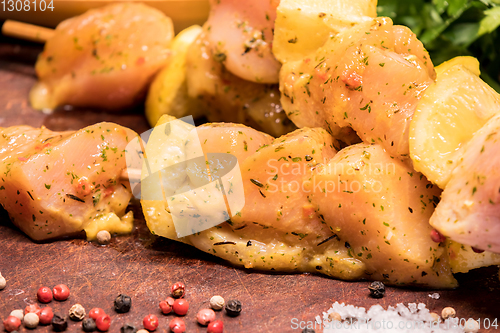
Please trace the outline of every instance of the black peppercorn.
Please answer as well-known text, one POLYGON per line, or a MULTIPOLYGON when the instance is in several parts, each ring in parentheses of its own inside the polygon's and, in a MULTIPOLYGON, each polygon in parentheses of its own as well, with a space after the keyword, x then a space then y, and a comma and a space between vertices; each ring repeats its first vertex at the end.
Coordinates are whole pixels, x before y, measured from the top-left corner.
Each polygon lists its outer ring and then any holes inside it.
POLYGON ((313 329, 308 328, 304 328, 302 331, 302 333, 315 333, 315 330, 313 329))
POLYGON ((131 298, 128 296, 121 294, 116 297, 116 298, 114 302, 114 307, 116 312, 121 313, 125 313, 129 311, 131 307, 131 298))
POLYGON ((379 281, 376 281, 372 282, 368 288, 369 288, 371 297, 376 298, 381 298, 384 296, 385 292, 385 287, 383 283, 379 281))
POLYGON ((120 332, 123 333, 136 333, 137 331, 137 329, 133 326, 129 324, 125 324, 125 325, 121 327, 120 332))
POLYGON ((96 325, 95 321, 91 318, 88 318, 83 320, 82 325, 83 331, 88 332, 94 332, 96 329, 96 325))
POLYGON ((242 309, 242 305, 240 301, 236 300, 229 300, 227 303, 225 308, 228 315, 231 316, 238 316, 240 313, 242 309))
POLYGON ((57 332, 65 331, 67 329, 68 325, 66 317, 63 317, 57 314, 54 314, 52 321, 53 330, 57 332))

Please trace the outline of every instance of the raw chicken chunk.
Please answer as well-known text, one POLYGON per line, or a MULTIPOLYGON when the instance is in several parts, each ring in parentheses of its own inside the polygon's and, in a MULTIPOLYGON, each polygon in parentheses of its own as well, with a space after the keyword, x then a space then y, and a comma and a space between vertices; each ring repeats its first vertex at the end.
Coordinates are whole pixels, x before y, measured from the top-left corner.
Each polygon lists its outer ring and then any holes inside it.
POLYGON ((34 128, 27 126, 0 128, 0 202, 7 211, 13 223, 31 238, 38 241, 73 235, 85 230, 89 239, 95 239, 97 232, 106 228, 111 232, 123 233, 132 231, 132 214, 124 214, 131 196, 131 192, 128 183, 120 179, 121 172, 126 167, 124 150, 128 142, 137 136, 132 130, 110 123, 99 123, 74 132, 54 132, 44 128, 34 128))
POLYGON ((422 44, 408 28, 401 26, 393 26, 392 20, 381 17, 369 22, 361 23, 350 29, 345 30, 326 42, 313 56, 298 61, 285 63, 280 72, 280 89, 282 93, 282 104, 289 118, 299 127, 322 127, 328 130, 335 138, 346 141, 342 130, 348 127, 353 128, 364 142, 381 144, 393 157, 407 158, 409 150, 408 135, 409 125, 418 100, 423 92, 435 78, 434 68, 428 54, 422 44))
POLYGON ((48 40, 36 63, 36 71, 40 82, 33 87, 30 93, 31 105, 37 109, 52 110, 59 106, 67 104, 75 106, 95 107, 106 109, 120 109, 132 106, 144 97, 147 87, 154 74, 167 63, 170 52, 168 47, 173 35, 172 21, 161 12, 142 4, 130 3, 122 3, 91 10, 79 16, 64 21, 57 26, 54 36, 48 40))
POLYGON ((441 200, 430 220, 431 225, 454 241, 472 246, 478 249, 500 253, 500 154, 500 116, 497 115, 489 120, 474 136, 466 145, 462 157, 453 171, 450 180, 443 191, 441 200))
MULTIPOLYGON (((440 191, 403 162, 395 161, 378 145, 358 145, 338 151, 337 142, 322 128, 303 128, 273 140, 248 127, 230 124, 207 124, 196 130, 204 153, 229 153, 238 157, 245 194, 245 206, 227 221, 214 227, 181 238, 177 236, 169 205, 166 200, 141 200, 143 211, 149 228, 155 234, 183 242, 220 257, 236 265, 248 268, 284 271, 315 272, 338 278, 349 280, 364 278, 382 280, 386 283, 400 285, 422 285, 440 288, 456 287, 456 282, 451 274, 444 247, 431 241, 429 219, 440 191), (353 182, 361 185, 356 190, 352 186, 353 182)), ((161 161, 169 149, 163 149, 154 156, 148 153, 148 159, 161 161)), ((186 150, 181 156, 189 153, 185 143, 180 142, 178 149, 186 150)), ((158 124, 170 121, 164 116, 158 124)), ((148 146, 161 143, 149 140, 148 146)))

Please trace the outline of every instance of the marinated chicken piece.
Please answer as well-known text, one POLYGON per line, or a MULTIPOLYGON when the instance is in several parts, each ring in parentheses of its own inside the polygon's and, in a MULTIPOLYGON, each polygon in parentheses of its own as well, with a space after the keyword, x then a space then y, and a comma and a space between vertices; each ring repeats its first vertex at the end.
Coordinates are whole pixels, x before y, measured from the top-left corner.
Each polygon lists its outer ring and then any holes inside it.
POLYGON ((276 18, 276 10, 280 0, 210 0, 211 9, 208 20, 205 25, 208 40, 210 44, 211 51, 218 56, 231 73, 245 80, 260 83, 278 83, 279 70, 281 66, 272 53, 272 46, 274 22, 276 18))
POLYGON ((230 73, 224 66, 219 54, 213 53, 207 40, 207 34, 205 30, 190 47, 187 54, 186 69, 188 93, 191 97, 199 99, 205 110, 205 114, 210 121, 218 121, 242 123, 275 136, 280 136, 296 128, 287 117, 280 104, 280 93, 277 85, 261 84, 244 80, 230 73))
POLYGON ((168 48, 173 35, 173 25, 171 20, 158 10, 137 3, 122 3, 91 10, 79 16, 64 21, 57 26, 54 36, 46 42, 44 50, 39 56, 35 67, 39 80, 30 93, 30 102, 35 109, 52 110, 58 106, 65 105, 92 107, 107 109, 121 109, 132 106, 144 97, 148 85, 155 73, 167 63, 170 53, 168 48))
MULTIPOLYGON (((169 205, 166 200, 141 200, 143 211, 149 228, 155 234, 183 242, 220 257, 236 265, 250 268, 283 271, 316 272, 342 279, 379 279, 394 285, 422 285, 440 288, 451 288, 457 285, 451 274, 445 250, 430 240, 431 227, 428 222, 440 191, 403 162, 395 161, 378 145, 356 145, 337 152, 337 142, 323 129, 300 129, 272 141, 257 131, 241 125, 225 124, 207 124, 196 130, 203 153, 229 153, 238 157, 245 194, 245 206, 225 223, 181 238, 177 236, 169 205), (221 132, 225 140, 217 138, 221 132)), ((153 155, 148 154, 148 159, 162 161, 168 152, 165 148, 153 155)), ((188 152, 181 141, 178 148, 187 156, 188 152)), ((147 146, 166 141, 157 136, 158 142, 150 140, 147 146)), ((169 122, 164 116, 159 123, 169 122)))
POLYGON ((299 127, 324 127, 337 139, 344 140, 342 130, 347 127, 353 128, 364 142, 381 144, 393 157, 407 158, 409 150, 408 135, 409 125, 418 100, 423 92, 435 78, 434 68, 427 52, 422 44, 408 28, 401 26, 394 26, 389 18, 379 17, 370 22, 360 23, 352 28, 343 31, 328 41, 312 56, 299 61, 287 62, 280 71, 280 89, 282 93, 281 102, 289 118, 299 127))
POLYGON ((464 152, 442 194, 441 200, 430 220, 431 225, 443 234, 456 242, 466 244, 478 249, 500 253, 500 171, 498 167, 500 163, 500 116, 498 115, 492 118, 477 132, 464 148, 464 152))
POLYGON ((103 230, 119 233, 131 232, 133 220, 132 213, 125 213, 131 194, 128 182, 122 181, 119 176, 126 166, 124 150, 128 142, 138 136, 132 130, 110 123, 99 123, 78 131, 54 132, 44 128, 34 128, 27 126, 12 127, 0 129, 0 171, 2 175, 0 185, 0 202, 7 211, 13 223, 34 240, 39 241, 65 236, 71 236, 85 230, 88 239, 95 239, 98 231, 103 230))

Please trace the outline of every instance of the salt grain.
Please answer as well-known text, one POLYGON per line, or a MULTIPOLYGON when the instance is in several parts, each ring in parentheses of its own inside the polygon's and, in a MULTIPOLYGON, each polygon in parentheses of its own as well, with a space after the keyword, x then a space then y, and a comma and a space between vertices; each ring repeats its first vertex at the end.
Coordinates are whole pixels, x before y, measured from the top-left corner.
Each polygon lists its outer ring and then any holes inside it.
POLYGON ((435 293, 427 295, 431 298, 435 299, 439 299, 440 298, 440 294, 438 293, 435 293))
POLYGON ((366 308, 335 302, 328 311, 323 313, 323 333, 350 333, 387 332, 394 331, 400 333, 439 333, 443 332, 454 333, 464 333, 464 327, 459 327, 460 322, 458 318, 451 318, 437 323, 424 303, 410 303, 406 306, 402 304, 398 304, 394 307, 390 305, 386 310, 380 305, 374 305, 367 312, 366 308), (330 321, 331 314, 337 312, 343 321, 330 321))

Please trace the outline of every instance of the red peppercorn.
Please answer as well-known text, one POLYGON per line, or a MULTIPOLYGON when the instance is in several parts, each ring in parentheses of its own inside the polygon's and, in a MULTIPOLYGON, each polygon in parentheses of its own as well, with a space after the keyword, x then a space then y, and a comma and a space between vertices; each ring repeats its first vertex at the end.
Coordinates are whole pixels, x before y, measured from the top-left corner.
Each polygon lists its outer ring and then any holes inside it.
POLYGON ((50 288, 46 287, 42 287, 38 289, 37 296, 39 302, 44 303, 48 303, 52 301, 53 296, 51 291, 50 288))
POLYGON ((21 323, 21 320, 18 318, 14 316, 8 316, 3 322, 4 327, 7 332, 11 332, 16 330, 20 327, 21 323))
POLYGON ((197 316, 197 320, 200 325, 205 326, 206 326, 211 322, 215 320, 215 312, 211 309, 205 308, 207 309, 202 309, 198 312, 197 316))
POLYGON ((446 239, 446 237, 440 233, 440 232, 435 229, 433 229, 430 234, 431 238, 434 242, 439 243, 444 242, 446 239))
POLYGON ((109 330, 111 323, 111 318, 106 314, 102 314, 95 320, 97 329, 100 331, 104 332, 109 330))
POLYGON ((171 287, 171 293, 173 297, 178 298, 182 297, 184 295, 185 289, 185 285, 181 282, 176 282, 178 283, 174 283, 171 287))
POLYGON ((171 312, 172 311, 172 307, 175 301, 172 297, 167 297, 167 299, 165 301, 161 301, 159 305, 160 308, 163 314, 167 314, 171 312))
POLYGON ((189 303, 184 299, 176 299, 173 305, 173 311, 178 315, 183 316, 187 314, 189 307, 189 303))
POLYGON ((158 318, 154 315, 150 314, 143 318, 143 327, 149 331, 155 331, 159 324, 158 318))
POLYGON ((474 252, 479 254, 484 252, 484 250, 473 247, 471 247, 473 251, 474 252))
POLYGON ((186 331, 186 327, 184 322, 182 319, 178 318, 175 318, 170 321, 169 326, 170 330, 174 333, 182 333, 186 331))
POLYGON ((54 315, 51 307, 43 307, 45 308, 41 309, 39 316, 39 323, 43 325, 49 325, 51 322, 54 315))
POLYGON ((106 314, 104 310, 100 308, 92 308, 89 313, 89 317, 95 320, 102 315, 104 315, 106 314))
POLYGON ((208 333, 222 333, 223 331, 223 323, 221 320, 217 320, 212 322, 208 325, 207 332, 208 333))
POLYGON ((62 301, 66 300, 70 296, 70 292, 69 288, 65 285, 63 284, 59 284, 53 288, 53 296, 55 300, 62 301))
POLYGON ((32 313, 34 313, 40 316, 41 309, 39 305, 37 304, 31 304, 27 306, 26 306, 25 310, 25 314, 32 313))

